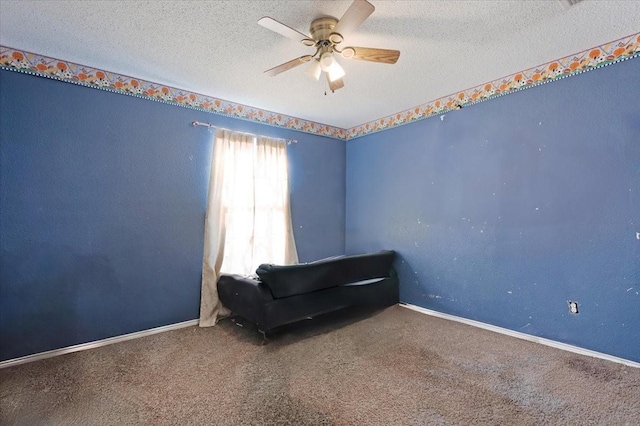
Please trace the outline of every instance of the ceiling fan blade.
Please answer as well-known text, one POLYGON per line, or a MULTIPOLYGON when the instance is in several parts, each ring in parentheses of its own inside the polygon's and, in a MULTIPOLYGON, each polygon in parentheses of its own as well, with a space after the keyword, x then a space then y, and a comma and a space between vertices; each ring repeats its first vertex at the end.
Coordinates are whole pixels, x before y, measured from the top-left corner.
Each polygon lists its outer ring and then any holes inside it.
POLYGON ((354 0, 354 1, 347 10, 336 25, 333 31, 344 36, 354 31, 372 14, 375 8, 372 4, 365 0, 354 0))
POLYGON ((294 40, 298 42, 302 42, 305 40, 310 40, 308 36, 296 30, 269 17, 263 17, 256 22, 260 25, 283 36, 294 40))
POLYGON ((354 59, 391 64, 395 64, 400 56, 400 51, 396 50, 372 48, 360 47, 345 47, 342 52, 342 56, 348 59, 354 59))
POLYGON ((300 57, 284 63, 279 65, 264 72, 266 74, 270 76, 274 76, 310 61, 314 57, 311 55, 305 55, 300 57))
POLYGON ((330 90, 333 91, 337 90, 343 87, 344 87, 344 81, 340 78, 334 81, 330 81, 328 73, 326 73, 327 82, 328 82, 330 90))

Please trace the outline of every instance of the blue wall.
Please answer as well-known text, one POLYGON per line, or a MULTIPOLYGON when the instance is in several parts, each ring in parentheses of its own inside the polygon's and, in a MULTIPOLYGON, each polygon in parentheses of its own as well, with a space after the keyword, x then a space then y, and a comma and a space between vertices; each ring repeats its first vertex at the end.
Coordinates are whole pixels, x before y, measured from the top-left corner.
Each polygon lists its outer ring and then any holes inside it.
POLYGON ((523 91, 446 114, 347 142, 347 206, 346 253, 371 251, 386 248, 397 250, 402 301, 415 305, 634 360, 640 362, 640 242, 636 237, 640 226, 640 59, 635 59, 523 91), (568 314, 567 300, 577 300, 581 306, 579 315, 568 314))
POLYGON ((7 71, 0 71, 0 195, 0 360, 7 359, 197 318, 199 314, 200 281, 205 207, 212 146, 211 132, 189 125, 194 120, 211 122, 228 128, 300 140, 289 146, 293 221, 301 262, 344 252, 345 142, 248 122, 146 100, 7 71))

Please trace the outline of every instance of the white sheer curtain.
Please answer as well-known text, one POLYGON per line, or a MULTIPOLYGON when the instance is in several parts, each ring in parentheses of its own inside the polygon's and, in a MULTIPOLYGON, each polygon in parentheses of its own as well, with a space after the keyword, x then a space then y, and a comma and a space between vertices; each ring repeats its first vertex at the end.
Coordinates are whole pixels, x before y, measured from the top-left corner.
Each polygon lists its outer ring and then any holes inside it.
POLYGON ((205 222, 205 242, 203 262, 200 326, 213 326, 219 315, 225 316, 229 313, 220 303, 217 294, 217 282, 220 272, 240 274, 252 274, 260 263, 289 264, 298 262, 292 227, 289 200, 287 151, 285 141, 218 130, 216 134, 212 163, 207 211, 205 222))

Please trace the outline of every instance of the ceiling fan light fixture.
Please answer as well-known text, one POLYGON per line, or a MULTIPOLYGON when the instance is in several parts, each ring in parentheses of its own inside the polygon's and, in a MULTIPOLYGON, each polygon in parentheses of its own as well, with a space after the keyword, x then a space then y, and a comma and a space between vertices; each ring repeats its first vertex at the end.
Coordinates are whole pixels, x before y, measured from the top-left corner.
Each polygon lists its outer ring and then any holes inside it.
POLYGON ((333 82, 345 76, 345 72, 338 62, 334 59, 332 64, 327 71, 329 78, 330 81, 333 82))
POLYGON ((319 80, 319 78, 322 72, 321 66, 319 60, 315 59, 311 61, 311 64, 307 70, 308 75, 309 75, 316 80, 319 80))
POLYGON ((332 53, 328 51, 321 54, 319 59, 319 63, 321 67, 322 71, 328 72, 329 68, 335 63, 335 59, 332 54, 332 53))

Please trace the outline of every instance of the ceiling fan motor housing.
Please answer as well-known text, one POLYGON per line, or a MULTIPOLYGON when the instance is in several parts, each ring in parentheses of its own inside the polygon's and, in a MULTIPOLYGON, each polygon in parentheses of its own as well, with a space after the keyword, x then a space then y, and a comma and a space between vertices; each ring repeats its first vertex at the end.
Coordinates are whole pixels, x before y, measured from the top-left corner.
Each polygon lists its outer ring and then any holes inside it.
POLYGON ((331 17, 322 17, 316 19, 311 23, 310 28, 310 33, 312 38, 317 42, 328 41, 332 44, 337 44, 342 42, 343 38, 340 34, 332 32, 338 22, 337 18, 331 17))

